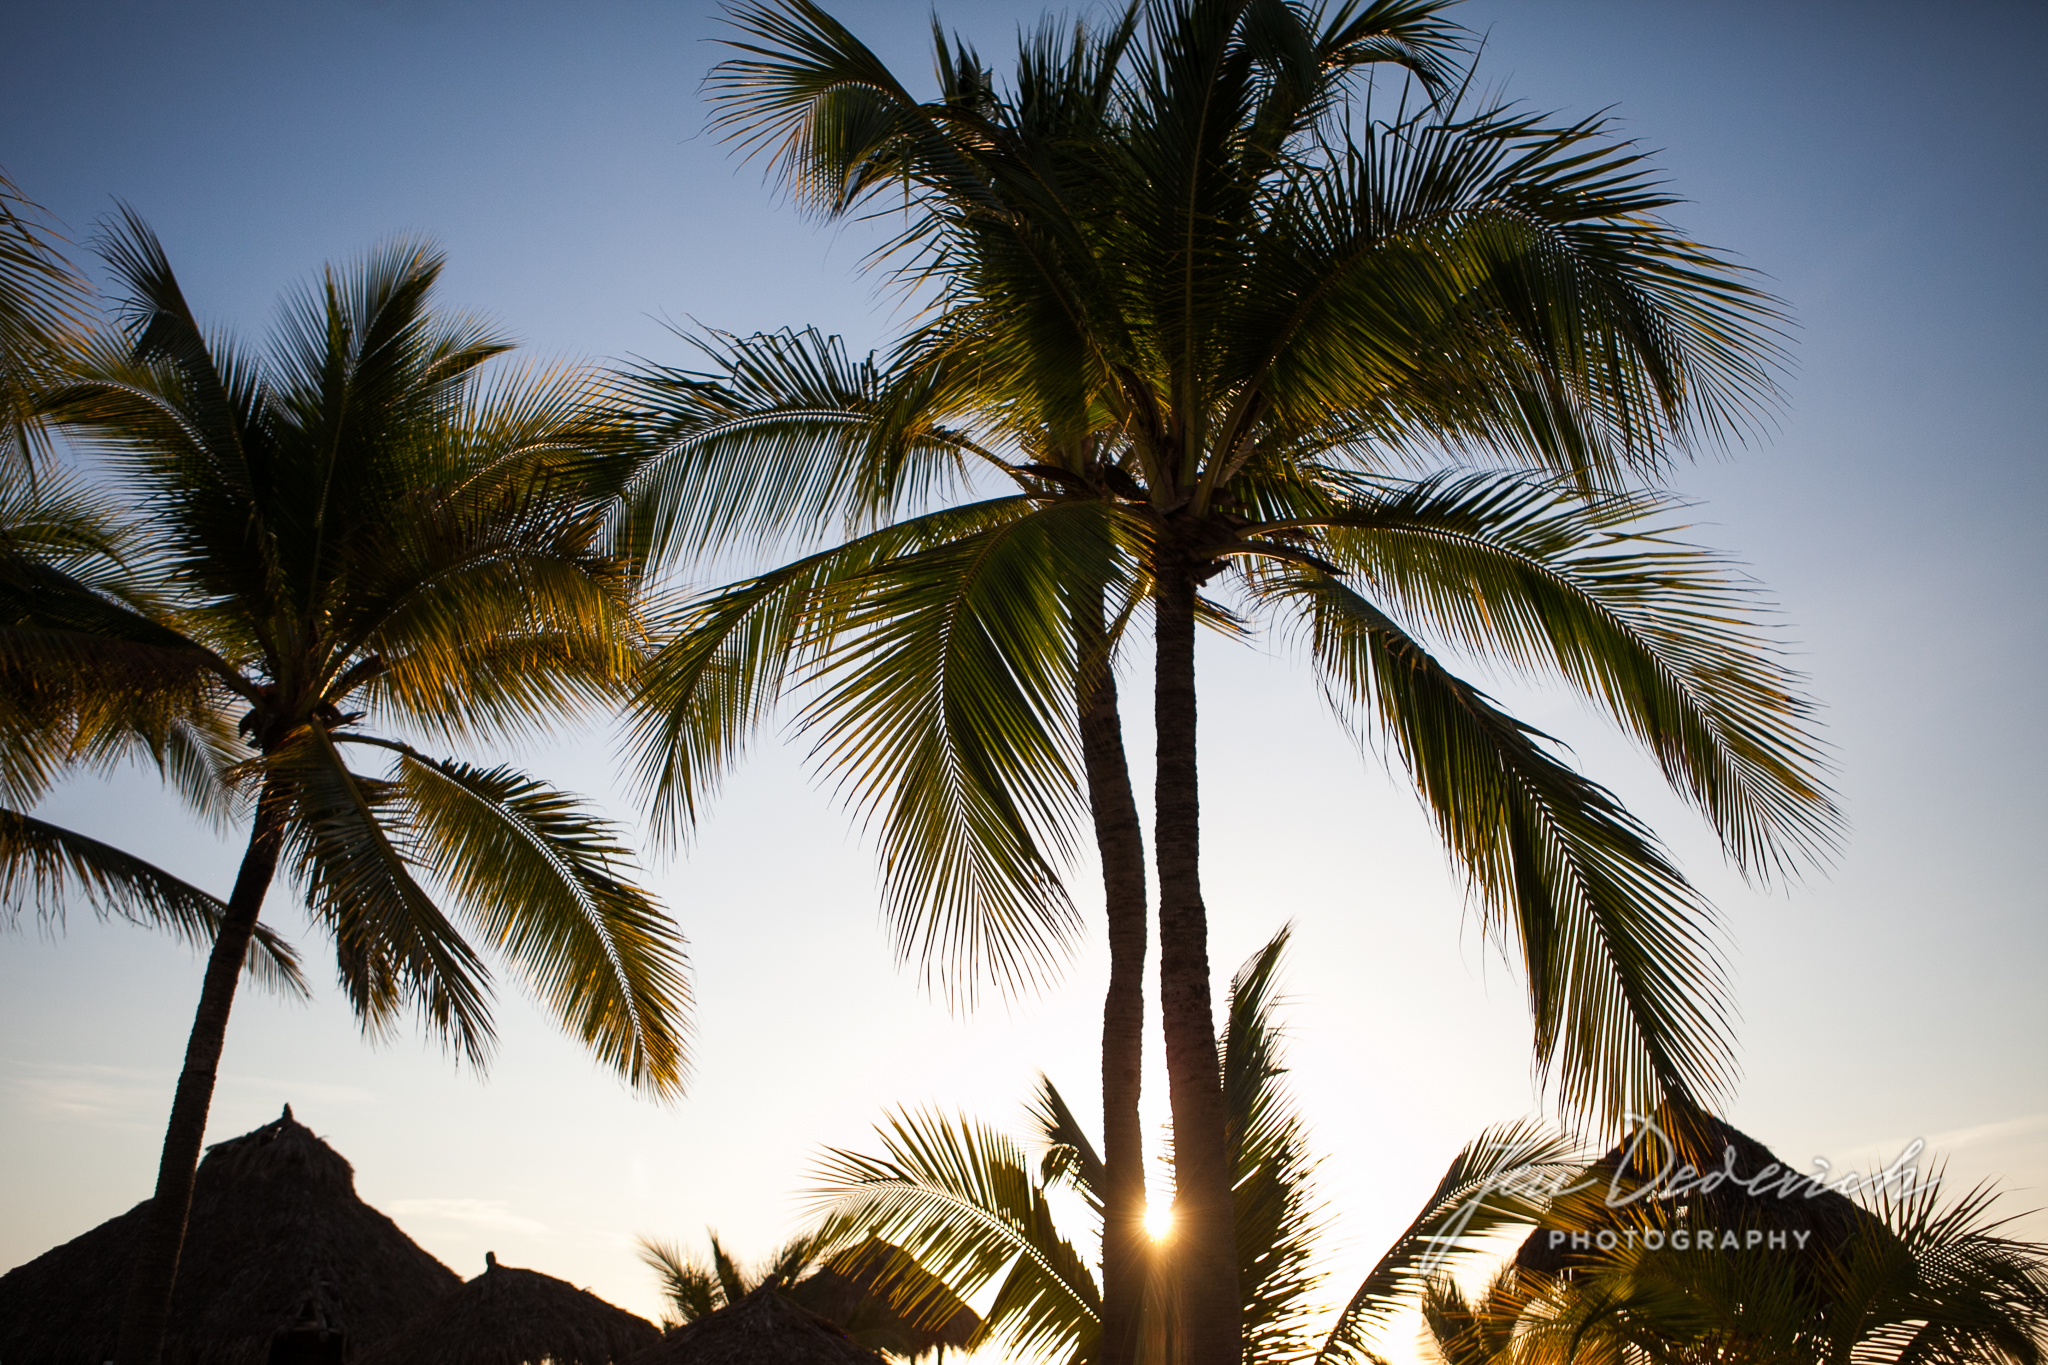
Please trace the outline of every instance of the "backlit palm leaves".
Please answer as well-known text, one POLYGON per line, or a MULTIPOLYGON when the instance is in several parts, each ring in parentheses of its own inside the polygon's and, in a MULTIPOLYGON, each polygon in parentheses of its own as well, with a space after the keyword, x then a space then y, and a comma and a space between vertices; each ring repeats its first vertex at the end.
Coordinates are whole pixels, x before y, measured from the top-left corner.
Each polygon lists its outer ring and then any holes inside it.
MULTIPOLYGON (((1098 1234, 1102 1205, 1102 1162, 1056 1088, 1046 1080, 1031 1104, 1036 1159, 1011 1137, 985 1124, 928 1112, 899 1112, 880 1131, 881 1155, 833 1150, 821 1169, 825 1235, 845 1241, 878 1236, 963 1299, 997 1286, 978 1344, 1077 1363, 1099 1361, 1102 1311, 1097 1282, 1056 1220, 1054 1191, 1070 1190, 1098 1234)), ((1372 1329, 1424 1284, 1432 1270, 1471 1253, 1482 1236, 1541 1214, 1528 1199, 1497 1191, 1501 1176, 1517 1171, 1536 1181, 1575 1170, 1572 1147, 1525 1124, 1490 1130, 1462 1151, 1416 1220, 1374 1268, 1330 1326, 1325 1327, 1314 1256, 1323 1221, 1312 1195, 1313 1158, 1284 1083, 1279 1031, 1273 1019, 1277 976, 1288 935, 1283 931, 1245 964, 1232 983, 1225 1030, 1218 1042, 1230 1119, 1236 1248, 1245 1322, 1244 1358, 1264 1365, 1311 1359, 1333 1365, 1372 1358, 1365 1345, 1372 1329)), ((1168 1256, 1153 1261, 1139 1358, 1151 1365, 1177 1359, 1178 1289, 1168 1256)), ((898 1294, 898 1309, 916 1321, 921 1305, 913 1291, 898 1294)))
POLYGON ((0 172, 0 471, 10 480, 31 481, 49 446, 41 414, 37 410, 37 394, 63 365, 67 354, 81 344, 91 324, 90 286, 58 249, 62 240, 36 205, 24 198, 13 182, 0 172))
MULTIPOLYGON (((994 430, 1017 430, 1019 412, 1071 444, 1091 440, 1102 479, 1047 478, 1065 496, 1085 487, 1106 508, 1134 568, 1074 589, 1154 599, 1162 671, 1161 925, 1200 926, 1189 620, 1240 605, 1302 629, 1338 700, 1366 705, 1390 734, 1493 915, 1529 961, 1541 1056, 1557 1065, 1566 1101, 1610 1119, 1665 1092, 1711 1094, 1727 1075, 1717 982, 1697 897, 1619 806, 1433 658, 1426 635, 1563 677, 1615 713, 1713 819, 1732 857, 1762 872, 1827 844, 1834 821, 1795 692, 1723 565, 1654 538, 1653 505, 1604 493, 1709 436, 1739 429, 1770 396, 1775 310, 1739 273, 1653 216, 1672 203, 1635 150, 1608 141, 1601 125, 1443 106, 1377 121, 1352 101, 1362 53, 1439 78, 1446 34, 1431 5, 1355 10, 1188 0, 1134 10, 1133 28, 1026 37, 1013 86, 1002 88, 957 45, 940 53, 938 99, 918 101, 846 29, 806 3, 741 7, 742 50, 713 80, 725 128, 770 154, 791 188, 828 214, 910 195, 900 259, 937 313, 905 353, 953 374, 994 430), (1403 482, 1390 472, 1452 458, 1536 465, 1536 478, 1403 482)), ((1208 1034, 1174 1005, 1167 1028, 1198 1051, 1208 1034)), ((1205 1003, 1204 983, 1175 993, 1205 1003)))
MULTIPOLYGON (((687 987, 676 929, 635 877, 615 827, 527 774, 430 755, 418 745, 510 738, 621 692, 641 653, 631 563, 606 547, 605 491, 587 477, 604 435, 589 420, 596 381, 574 370, 477 371, 508 347, 481 324, 430 307, 440 257, 414 244, 389 247, 290 300, 272 350, 259 356, 198 328, 155 237, 131 214, 109 233, 104 254, 125 288, 124 335, 100 334, 42 399, 42 410, 111 472, 119 503, 54 477, 8 494, 0 583, 0 718, 7 727, 7 797, 31 801, 63 770, 143 753, 203 808, 251 820, 250 847, 232 896, 210 903, 134 860, 15 815, 6 831, 8 892, 50 899, 80 880, 97 902, 211 931, 213 952, 122 1333, 123 1361, 154 1361, 234 981, 273 871, 282 866, 335 946, 339 982, 367 1031, 390 1030, 408 1013, 478 1063, 491 1048, 489 952, 506 960, 571 1032, 635 1087, 670 1096, 682 1087, 687 987)), ((292 960, 270 950, 271 971, 290 982, 292 960)))

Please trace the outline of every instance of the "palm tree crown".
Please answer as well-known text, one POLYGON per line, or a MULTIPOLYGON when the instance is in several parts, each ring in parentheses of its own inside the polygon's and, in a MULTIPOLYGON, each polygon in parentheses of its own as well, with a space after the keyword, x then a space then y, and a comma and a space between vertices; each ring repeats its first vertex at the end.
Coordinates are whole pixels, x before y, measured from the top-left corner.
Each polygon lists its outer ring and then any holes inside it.
POLYGON ((478 1064, 492 1049, 489 973, 472 935, 504 957, 565 1026, 632 1085, 661 1096, 678 1094, 684 1078, 687 981, 675 926, 639 885, 615 828, 521 771, 431 755, 421 745, 515 739, 547 720, 614 697, 636 663, 640 635, 629 570, 605 542, 603 506, 581 473, 599 436, 582 424, 597 381, 575 370, 513 371, 486 382, 478 367, 509 348, 481 324, 429 306, 441 258, 421 245, 389 246, 351 270, 330 270, 286 308, 273 351, 259 358, 199 329, 156 238, 130 213, 107 236, 106 257, 127 291, 124 336, 99 336, 43 408, 116 479, 120 503, 57 479, 8 506, 4 678, 9 802, 26 804, 66 768, 146 752, 202 810, 250 820, 250 840, 233 893, 221 902, 92 840, 10 813, 6 884, 50 898, 74 883, 137 914, 207 915, 213 949, 123 1329, 123 1360, 155 1360, 234 983, 272 875, 282 866, 335 946, 339 984, 367 1032, 391 1030, 407 1011, 478 1064))
POLYGON ((1053 865, 1078 787, 1071 738, 1079 602, 1117 628, 1148 611, 1157 646, 1155 835, 1163 1008, 1180 1173, 1178 1203, 1200 1365, 1221 1365, 1235 1348, 1228 1178, 1201 889, 1194 627, 1266 624, 1301 638, 1333 703, 1391 741, 1528 982, 1539 1058, 1568 1107, 1611 1124, 1666 1098, 1711 1099, 1728 1081, 1730 1056, 1708 910, 1645 828, 1531 731, 1444 665, 1430 639, 1573 685, 1643 741, 1745 869, 1767 876, 1825 849, 1837 823, 1798 689, 1727 566, 1676 539, 1669 507, 1630 488, 1703 440, 1742 430, 1771 399, 1777 309, 1736 270, 1655 216, 1675 201, 1603 127, 1439 100, 1377 111, 1360 74, 1391 61, 1443 93, 1454 37, 1431 2, 1322 7, 1257 0, 1159 0, 1105 25, 1027 33, 1007 88, 962 44, 938 41, 938 96, 920 100, 839 23, 806 0, 737 6, 740 53, 713 74, 721 127, 770 157, 798 197, 828 216, 905 202, 895 261, 930 313, 891 364, 905 394, 942 393, 924 408, 964 440, 757 440, 754 450, 826 476, 777 482, 778 517, 863 527, 897 509, 896 490, 990 451, 1016 494, 899 522, 700 600, 640 694, 640 752, 658 797, 686 809, 778 693, 803 681, 822 753, 877 810, 909 943, 970 957, 1023 931, 1068 923, 1053 865))

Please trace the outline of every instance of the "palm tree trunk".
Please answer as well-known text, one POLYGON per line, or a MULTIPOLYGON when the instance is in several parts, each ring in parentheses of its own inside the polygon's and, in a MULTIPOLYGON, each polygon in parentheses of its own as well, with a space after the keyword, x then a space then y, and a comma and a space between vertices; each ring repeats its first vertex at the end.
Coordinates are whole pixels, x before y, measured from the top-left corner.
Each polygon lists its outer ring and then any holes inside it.
POLYGON ((1199 806, 1194 645, 1196 583, 1193 564, 1178 556, 1162 557, 1155 589, 1157 657, 1155 704, 1157 751, 1155 852, 1160 894, 1161 1000, 1173 1125, 1176 1186, 1172 1253, 1181 1299, 1186 1365, 1240 1365, 1241 1317, 1226 1131, 1212 1009, 1205 912, 1199 877, 1199 806))
POLYGON ((1102 1365, 1136 1365, 1149 1247, 1144 1220, 1147 1201, 1140 1104, 1144 1017, 1143 976, 1148 944, 1147 904, 1142 833, 1122 737, 1116 684, 1103 625, 1101 594, 1078 606, 1076 631, 1080 668, 1080 728, 1085 768, 1103 878, 1111 971, 1103 1013, 1101 1075, 1104 1136, 1102 1365))
POLYGON ((267 783, 259 800, 251 838, 206 967, 201 994, 163 1146, 157 1184, 134 1251, 116 1351, 116 1365, 157 1365, 161 1358, 200 1155, 226 1029, 246 951, 280 855, 285 811, 283 794, 267 783))

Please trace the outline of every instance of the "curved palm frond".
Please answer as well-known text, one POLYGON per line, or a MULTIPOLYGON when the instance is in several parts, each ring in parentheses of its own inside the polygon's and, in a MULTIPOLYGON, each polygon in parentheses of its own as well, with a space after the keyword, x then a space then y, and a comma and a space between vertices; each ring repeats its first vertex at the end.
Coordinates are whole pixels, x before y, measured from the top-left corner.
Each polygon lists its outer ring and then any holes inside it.
POLYGON ((480 1069, 488 1065, 495 1036, 489 1017, 489 974, 483 963, 414 877, 413 868, 424 865, 417 827, 396 784, 351 772, 325 729, 315 727, 266 759, 267 780, 284 783, 292 801, 287 847, 294 876, 303 887, 309 911, 335 940, 340 983, 366 1032, 377 1036, 391 1031, 400 1012, 410 1004, 423 1026, 480 1069))
MULTIPOLYGON (((830 1149, 818 1172, 826 1184, 813 1193, 835 1237, 851 1240, 870 1235, 896 1245, 961 1299, 971 1298, 1007 1269, 975 1344, 996 1342, 1023 1354, 1045 1349, 1078 1355, 1099 1327, 1101 1304, 1096 1284, 1070 1243, 1058 1233, 1025 1153, 1004 1135, 983 1125, 933 1114, 897 1112, 879 1132, 887 1155, 875 1157, 830 1149)), ((943 1321, 924 1321, 909 1302, 895 1305, 918 1326, 940 1328, 943 1321)))
POLYGON ((857 593, 815 670, 820 692, 800 713, 803 729, 818 736, 814 750, 858 809, 878 822, 888 911, 901 958, 957 970, 951 980, 970 992, 983 973, 1012 987, 1032 982, 1079 926, 1059 876, 1074 821, 1083 813, 1074 703, 1077 673, 1069 602, 1081 591, 1120 596, 1129 590, 1134 527, 1103 502, 1077 501, 1042 504, 993 526, 878 565, 855 584, 857 593))
POLYGON ((485 770, 400 749, 391 781, 407 805, 415 855, 440 883, 453 890, 463 911, 525 976, 538 996, 595 1055, 633 1085, 668 1098, 680 1093, 688 1066, 683 1026, 691 997, 674 927, 652 896, 629 881, 630 857, 614 826, 579 809, 575 799, 504 766, 485 770))
POLYGON ((136 755, 148 758, 195 810, 218 822, 232 806, 223 778, 230 738, 219 707, 225 663, 185 634, 146 541, 110 500, 58 471, 0 487, 0 793, 23 807, 40 798, 63 770, 79 766, 107 770, 136 755))
MULTIPOLYGON (((1372 1335, 1403 1302, 1443 1282, 1437 1278, 1452 1259, 1477 1253, 1490 1233, 1541 1220, 1550 1190, 1564 1187, 1584 1166, 1584 1155, 1576 1144, 1527 1120, 1486 1130, 1460 1150, 1416 1216, 1364 1278, 1336 1320, 1316 1356, 1317 1365, 1347 1365, 1378 1360, 1368 1347, 1372 1335)), ((1454 1365, 1473 1365, 1455 1358, 1454 1365)))
POLYGON ((1656 757, 1670 783, 1707 814, 1737 867, 1763 875, 1822 857, 1839 835, 1840 817, 1824 781, 1825 764, 1809 731, 1812 710, 1770 639, 1754 589, 1723 557, 1685 542, 1653 520, 1674 510, 1670 500, 1649 493, 1585 500, 1522 476, 1472 474, 1404 482, 1343 480, 1340 505, 1313 518, 1315 552, 1366 582, 1377 597, 1475 655, 1552 673, 1601 706, 1656 757))
POLYGON ((365 536, 354 552, 350 609, 333 613, 338 636, 323 657, 330 702, 342 702, 348 668, 374 658, 377 666, 354 677, 378 715, 445 738, 520 737, 556 718, 619 699, 638 663, 642 627, 622 565, 590 549, 602 514, 566 490, 541 487, 423 510, 365 536))
POLYGON ((64 240, 40 207, 24 196, 11 179, 0 172, 0 468, 12 466, 9 474, 33 483, 50 451, 41 405, 42 393, 58 381, 70 353, 79 347, 92 324, 91 285, 63 255, 60 245, 64 240))
POLYGON ((660 565, 683 553, 703 553, 743 542, 756 547, 801 542, 837 529, 849 538, 865 534, 945 488, 960 486, 968 458, 992 459, 968 432, 949 425, 957 402, 943 365, 930 356, 899 352, 885 367, 873 354, 855 361, 840 338, 809 328, 749 336, 680 334, 712 367, 702 372, 649 364, 620 377, 621 394, 642 447, 621 496, 618 534, 638 559, 660 565))
POLYGON ((1344 584, 1318 573, 1285 571, 1260 578, 1258 591, 1297 610, 1332 707, 1360 733, 1384 732, 1408 768, 1445 842, 1470 880, 1490 930, 1520 959, 1526 974, 1539 1068, 1555 1076, 1563 1104, 1614 1128, 1671 1095, 1703 1100, 1725 1087, 1733 1066, 1720 992, 1721 971, 1710 941, 1713 913, 1643 829, 1608 792, 1557 760, 1544 746, 1545 737, 1493 707, 1483 694, 1450 674, 1386 614, 1344 584))
POLYGON ((696 821, 704 803, 781 697, 816 667, 867 574, 893 557, 999 524, 1029 509, 1028 500, 1013 498, 969 505, 901 523, 753 577, 686 600, 667 612, 656 611, 653 632, 666 640, 643 665, 628 703, 627 750, 651 809, 655 838, 672 840, 696 821))
POLYGON ((1490 109, 1468 118, 1446 111, 1356 129, 1337 160, 1300 169, 1280 184, 1271 210, 1282 226, 1260 237, 1232 327, 1230 370, 1265 394, 1282 424, 1296 431, 1320 430, 1334 413, 1375 418, 1379 448, 1398 457, 1401 444, 1496 452, 1601 486, 1634 472, 1654 472, 1702 436, 1718 438, 1753 430, 1774 399, 1782 312, 1740 269, 1679 236, 1652 216, 1675 202, 1631 144, 1612 141, 1603 119, 1556 126, 1541 116, 1490 109))
MULTIPOLYGON (((12 917, 31 906, 44 924, 61 924, 67 898, 81 896, 102 920, 116 916, 130 923, 166 930, 196 949, 212 945, 225 910, 220 900, 147 862, 94 839, 14 811, 0 810, 0 912, 12 917)), ((286 998, 307 999, 310 995, 297 951, 265 924, 257 924, 243 969, 251 982, 286 998)))

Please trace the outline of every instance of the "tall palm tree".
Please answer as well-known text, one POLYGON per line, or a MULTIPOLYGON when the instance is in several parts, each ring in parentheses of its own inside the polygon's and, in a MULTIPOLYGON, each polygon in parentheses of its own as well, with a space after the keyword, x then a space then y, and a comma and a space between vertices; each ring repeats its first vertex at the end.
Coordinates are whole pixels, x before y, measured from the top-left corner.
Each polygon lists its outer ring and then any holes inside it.
MULTIPOLYGON (((1246 962, 1231 983, 1219 1050, 1235 1187, 1234 1226, 1247 1362, 1363 1365, 1371 1330, 1428 1283, 1430 1268, 1467 1253, 1482 1235, 1534 1219, 1541 1211, 1528 1198, 1493 1192, 1498 1176, 1523 1172, 1531 1184, 1575 1170, 1572 1145, 1524 1123, 1488 1130, 1459 1154, 1414 1220, 1335 1315, 1325 1315, 1314 1261, 1324 1224, 1312 1192, 1315 1161, 1284 1081, 1283 1033, 1273 1017, 1279 974, 1288 937, 1284 929, 1246 962), (1460 1245, 1446 1251, 1454 1227, 1460 1245)), ((1050 1191, 1071 1190, 1099 1233, 1103 1211, 1103 1162, 1056 1087, 1043 1077, 1031 1107, 1036 1162, 1015 1139, 987 1124, 930 1113, 898 1112, 879 1130, 885 1153, 829 1152, 817 1191, 826 1238, 882 1237, 957 1298, 973 1297, 999 1281, 977 1343, 1087 1365, 1104 1359, 1102 1300, 1097 1281, 1058 1222, 1050 1191)), ((1138 1356, 1147 1365, 1180 1359, 1176 1334, 1186 1291, 1168 1258, 1150 1264, 1138 1356)), ((879 1285, 914 1322, 929 1307, 908 1278, 879 1285)))
POLYGON ((639 628, 625 564, 604 542, 602 509, 577 467, 596 437, 578 430, 596 381, 573 370, 511 372, 485 381, 478 367, 508 347, 481 324, 430 307, 441 258, 421 245, 389 246, 291 299, 270 353, 259 357, 199 328, 156 237, 129 212, 107 235, 105 257, 126 291, 125 338, 102 337, 44 405, 70 441, 98 450, 118 482, 120 539, 48 554, 45 543, 9 536, 0 631, 12 797, 31 796, 57 772, 126 750, 148 752, 219 818, 248 821, 248 841, 231 894, 219 902, 75 833, 9 816, 36 837, 8 844, 9 874, 27 865, 46 894, 75 881, 131 907, 175 896, 212 911, 211 950, 120 1327, 122 1365, 157 1361, 227 1020, 266 891, 282 866, 335 946, 339 983, 367 1032, 388 1032, 408 1010, 475 1064, 492 1051, 489 972, 464 927, 512 964, 565 1026, 634 1086, 672 1096, 684 1077, 685 968, 674 926, 633 875, 615 827, 529 775, 428 754, 418 744, 518 738, 555 717, 613 697, 636 663, 639 628), (381 776, 358 769, 350 754, 389 765, 381 776))
MULTIPOLYGON (((782 538, 794 528, 869 530, 887 513, 932 495, 974 461, 1037 497, 1051 490, 1079 502, 1133 486, 1086 395, 1058 381, 1000 412, 961 403, 979 366, 953 345, 943 360, 914 342, 896 373, 851 367, 832 341, 802 332, 713 352, 725 383, 660 369, 638 376, 663 456, 638 483, 641 517, 657 549, 704 544, 737 529, 782 538), (973 412, 972 433, 946 424, 973 412)), ((1144 1161, 1138 1111, 1143 1055, 1143 975, 1148 939, 1143 839, 1124 751, 1112 647, 1131 610, 1076 582, 1062 605, 1074 667, 1078 767, 1102 872, 1110 969, 1104 1004, 1102 1070, 1107 1196, 1104 1272, 1110 1362, 1130 1361, 1146 1269, 1144 1161)), ((1043 846, 1064 847, 1060 823, 1039 818, 1065 805, 1061 781, 1013 800, 1003 751, 1017 735, 976 734, 976 717, 950 714, 937 743, 953 746, 937 805, 893 802, 888 851, 900 946, 948 944, 966 958, 971 981, 979 955, 1004 976, 1040 955, 1040 934, 1057 943, 1071 931, 1071 911, 1043 846), (954 928, 928 932, 933 918, 954 928)), ((1116 70, 1138 28, 1138 4, 1099 34, 1044 27, 1019 62, 1032 126, 1022 131, 1038 153, 1099 144, 1117 92, 1116 70)), ((1379 5, 1331 27, 1324 56, 1342 67, 1397 62, 1438 83, 1456 30, 1437 21, 1435 2, 1379 5)), ((859 46, 815 6, 795 5, 784 15, 765 5, 739 10, 742 27, 773 40, 805 41, 805 24, 843 48, 859 46)), ((941 41, 938 54, 950 101, 974 113, 979 65, 941 41)), ((674 715, 686 709, 704 661, 693 655, 645 695, 674 715)), ((654 757, 658 807, 691 790, 690 773, 654 757)), ((694 745, 673 725, 644 736, 643 746, 677 753, 694 745)), ((713 761, 730 756, 730 715, 707 750, 713 761)), ((886 79, 888 74, 861 49, 857 57, 886 79)))
MULTIPOLYGON (((639 528, 654 563, 712 548, 733 531, 784 542, 840 524, 854 534, 857 565, 870 563, 858 544, 877 518, 890 523, 893 543, 916 546, 926 539, 891 515, 902 503, 947 494, 971 497, 975 471, 1006 480, 1021 494, 1043 496, 1048 471, 1064 472, 1069 500, 1086 501, 1122 472, 1088 443, 1069 448, 1042 427, 1005 430, 1003 414, 964 408, 959 365, 923 366, 914 351, 895 365, 852 360, 840 339, 809 330, 743 337, 686 337, 702 351, 706 369, 646 365, 624 378, 646 454, 626 487, 625 524, 639 528), (802 502, 823 483, 846 507, 802 502)), ((1142 1224, 1147 1201, 1138 1105, 1141 1088, 1148 907, 1142 831, 1125 753, 1113 650, 1128 612, 1083 589, 1061 605, 1080 775, 1100 862, 1110 963, 1103 1015, 1101 1088, 1105 1130, 1105 1316, 1127 1362, 1133 1352, 1148 1244, 1142 1224)), ((973 837, 954 856, 983 863, 978 875, 942 874, 920 888, 914 875, 896 875, 899 950, 932 959, 930 935, 920 949, 911 936, 929 914, 994 928, 966 930, 1001 970, 1019 976, 1032 971, 1040 926, 1056 940, 1068 932, 1067 906, 1044 842, 1059 846, 1060 830, 1030 828, 999 787, 984 794, 973 778, 1000 763, 1004 736, 978 723, 990 719, 985 705, 961 708, 940 738, 966 753, 962 797, 986 796, 973 837)), ((709 656, 684 647, 657 655, 640 698, 657 719, 639 734, 658 805, 693 802, 701 775, 671 759, 706 714, 700 691, 709 656)), ((920 820, 913 809, 891 829, 911 834, 899 866, 928 872, 932 862, 913 853, 920 820)))
MULTIPOLYGON (((1566 1105, 1610 1121, 1665 1096, 1710 1097, 1728 1069, 1704 906, 1639 823, 1430 653, 1416 628, 1577 685, 1647 745, 1746 870, 1766 875, 1825 846, 1836 822, 1795 688, 1726 576, 1638 534, 1646 503, 1610 491, 1742 422, 1769 394, 1774 306, 1727 265, 1654 217, 1674 200, 1595 122, 1558 127, 1504 110, 1352 119, 1353 24, 1434 6, 1315 9, 1257 0, 1160 0, 1117 71, 1097 138, 1044 138, 1052 39, 1028 40, 1014 91, 1000 91, 969 50, 941 46, 939 98, 921 102, 841 26, 803 0, 738 10, 746 51, 713 76, 725 126, 775 155, 784 180, 824 213, 846 213, 901 190, 910 214, 896 248, 939 315, 926 334, 979 358, 994 406, 1039 403, 1098 436, 1130 483, 1037 523, 1049 566, 1067 541, 1114 539, 1135 569, 1116 586, 1143 588, 1155 633, 1156 825, 1162 1000, 1178 1160, 1179 1270, 1189 1284, 1191 1360, 1220 1365, 1237 1350, 1227 1168, 1211 1027, 1195 740, 1194 624, 1261 613, 1301 633, 1333 699, 1388 733, 1503 937, 1520 941, 1543 1064, 1554 1067, 1566 1105), (1389 481, 1388 470, 1443 456, 1515 461, 1564 476, 1585 500, 1575 511, 1528 484, 1389 481), (1598 538, 1634 532, 1626 553, 1604 557, 1598 538), (1565 543, 1572 573, 1545 563, 1565 543)), ((850 675, 817 709, 842 725, 886 726, 886 666, 850 675)), ((922 603, 909 575, 878 577, 871 611, 831 609, 872 629, 864 648, 901 645, 885 614, 922 603)), ((874 770, 889 753, 843 729, 832 741, 874 770)), ((915 567, 929 578, 947 553, 934 548, 915 567)), ((979 568, 955 553, 955 584, 979 568)), ((1077 569, 1118 559, 1074 554, 1077 569)))

